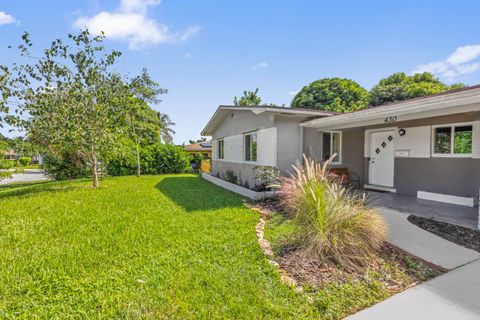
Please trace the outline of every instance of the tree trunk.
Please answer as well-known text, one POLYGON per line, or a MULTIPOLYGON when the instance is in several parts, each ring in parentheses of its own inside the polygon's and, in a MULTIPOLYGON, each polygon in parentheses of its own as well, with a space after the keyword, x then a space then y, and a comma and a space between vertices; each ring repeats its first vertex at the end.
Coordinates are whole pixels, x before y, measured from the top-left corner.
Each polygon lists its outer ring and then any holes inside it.
POLYGON ((139 145, 138 138, 136 134, 135 125, 133 125, 133 134, 135 139, 136 153, 136 163, 137 167, 136 174, 137 177, 140 177, 141 171, 140 157, 139 150, 139 145))
POLYGON ((92 176, 93 188, 97 188, 99 185, 98 174, 97 169, 97 165, 98 163, 96 155, 94 151, 94 147, 93 144, 91 149, 92 165, 92 176))
POLYGON ((137 167, 137 171, 136 173, 137 177, 140 177, 141 171, 140 156, 139 151, 139 147, 137 142, 136 149, 136 155, 137 167))

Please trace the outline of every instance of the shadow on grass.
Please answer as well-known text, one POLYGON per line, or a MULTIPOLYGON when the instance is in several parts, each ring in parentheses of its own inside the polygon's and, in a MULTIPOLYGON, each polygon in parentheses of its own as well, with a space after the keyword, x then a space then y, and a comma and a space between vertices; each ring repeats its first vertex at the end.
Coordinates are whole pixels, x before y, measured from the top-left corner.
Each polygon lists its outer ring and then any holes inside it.
POLYGON ((159 191, 184 209, 189 212, 196 211, 215 210, 229 208, 239 208, 243 206, 242 198, 235 194, 219 187, 204 180, 199 176, 172 176, 163 178, 156 186, 159 191))
POLYGON ((48 192, 63 192, 76 188, 71 185, 62 185, 57 182, 53 181, 33 181, 31 182, 23 182, 1 185, 0 186, 0 199, 4 199, 12 197, 25 197, 31 195, 48 192))

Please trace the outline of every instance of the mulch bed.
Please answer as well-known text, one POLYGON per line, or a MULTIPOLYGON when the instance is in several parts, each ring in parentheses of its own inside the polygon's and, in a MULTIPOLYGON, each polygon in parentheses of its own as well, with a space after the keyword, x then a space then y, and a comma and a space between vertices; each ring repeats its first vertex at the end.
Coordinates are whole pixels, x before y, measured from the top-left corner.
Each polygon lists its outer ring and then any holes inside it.
MULTIPOLYGON (((386 243, 382 247, 375 257, 371 259, 368 265, 354 272, 345 270, 337 266, 329 264, 323 264, 304 256, 299 249, 292 246, 285 245, 279 254, 277 253, 275 260, 281 268, 297 281, 299 285, 319 288, 332 283, 346 283, 354 279, 358 280, 370 278, 369 273, 373 272, 377 274, 376 279, 382 282, 387 290, 393 293, 398 293, 421 282, 429 279, 443 273, 443 270, 438 269, 386 243), (401 279, 392 276, 391 265, 396 265, 408 276, 401 279)), ((281 213, 283 210, 277 198, 272 198, 257 202, 253 206, 267 212, 267 217, 269 212, 276 212, 281 213)))
POLYGON ((442 271, 436 269, 386 243, 385 243, 378 254, 376 258, 371 261, 369 265, 355 272, 349 271, 348 272, 339 267, 323 265, 316 260, 312 260, 305 257, 297 250, 292 250, 277 257, 277 261, 281 268, 285 269, 299 284, 303 286, 307 285, 315 287, 321 287, 333 283, 345 283, 354 279, 360 280, 368 278, 368 272, 374 272, 378 275, 377 279, 382 283, 389 292, 396 293, 402 291, 419 283, 442 273, 442 271), (398 264, 401 269, 409 276, 408 280, 399 281, 393 277, 390 270, 386 268, 387 262, 398 264), (416 270, 412 273, 411 266, 407 265, 407 261, 414 261, 416 270))
POLYGON ((480 252, 480 230, 475 230, 468 228, 455 225, 444 222, 439 221, 429 218, 425 218, 412 215, 408 216, 408 221, 425 230, 435 234, 447 240, 455 243, 464 247, 480 252))

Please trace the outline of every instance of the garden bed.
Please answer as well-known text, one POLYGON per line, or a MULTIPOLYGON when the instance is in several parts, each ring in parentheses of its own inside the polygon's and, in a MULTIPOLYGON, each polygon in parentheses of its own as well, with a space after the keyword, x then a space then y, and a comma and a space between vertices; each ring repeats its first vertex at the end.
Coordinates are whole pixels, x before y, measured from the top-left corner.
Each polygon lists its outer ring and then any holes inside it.
POLYGON ((274 255, 274 259, 279 265, 280 270, 285 270, 288 275, 293 278, 298 285, 302 287, 304 292, 319 309, 322 315, 331 319, 340 319, 381 301, 393 295, 438 275, 443 272, 385 243, 375 257, 370 260, 367 266, 357 271, 347 271, 338 266, 323 265, 314 260, 305 257, 290 239, 296 230, 295 222, 282 212, 281 208, 275 199, 268 199, 264 201, 255 203, 256 207, 266 214, 267 219, 265 231, 265 238, 270 242, 274 255))
POLYGON ((274 197, 276 193, 273 191, 262 191, 260 192, 249 189, 236 184, 231 183, 227 181, 214 176, 208 173, 202 173, 202 178, 216 185, 233 192, 248 198, 252 200, 259 200, 267 198, 274 197))
POLYGON ((455 243, 464 247, 480 252, 480 230, 476 230, 447 223, 428 218, 420 217, 412 215, 408 216, 408 221, 421 228, 425 230, 435 234, 447 240, 455 243))

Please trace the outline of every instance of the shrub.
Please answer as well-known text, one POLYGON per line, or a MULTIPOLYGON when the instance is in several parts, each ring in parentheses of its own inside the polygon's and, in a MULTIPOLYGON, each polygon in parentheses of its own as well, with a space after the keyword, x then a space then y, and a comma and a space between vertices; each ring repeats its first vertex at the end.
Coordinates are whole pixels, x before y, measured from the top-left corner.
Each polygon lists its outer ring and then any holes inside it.
POLYGON ((5 170, 11 169, 15 166, 15 162, 10 160, 4 160, 0 159, 0 181, 6 178, 10 178, 12 176, 12 172, 8 171, 2 171, 5 170))
POLYGON ((59 155, 51 153, 47 153, 44 158, 43 167, 45 169, 48 176, 56 180, 63 180, 83 178, 90 176, 90 170, 88 166, 85 162, 79 155, 75 153, 59 155))
POLYGON ((235 184, 239 183, 238 182, 238 178, 232 170, 226 170, 223 179, 226 180, 228 182, 235 184))
POLYGON ((22 166, 26 166, 30 164, 32 160, 32 158, 28 157, 20 157, 18 160, 18 161, 22 166))
POLYGON ((195 153, 191 161, 191 166, 194 171, 198 173, 200 171, 201 165, 204 160, 204 159, 203 155, 199 153, 195 153))
POLYGON ((9 160, 0 160, 0 169, 10 169, 14 167, 15 165, 15 161, 9 160))
POLYGON ((263 191, 272 188, 279 183, 279 175, 280 173, 278 168, 273 166, 255 166, 255 170, 256 190, 263 191))
MULTIPOLYGON (((140 149, 140 161, 142 174, 156 174, 179 173, 190 171, 190 157, 186 152, 183 147, 165 144, 153 144, 140 149)), ((131 175, 136 173, 136 159, 133 147, 130 149, 125 149, 122 155, 115 157, 108 162, 107 168, 109 175, 131 175)))
POLYGON ((294 173, 288 178, 283 179, 283 183, 279 192, 281 201, 287 212, 293 216, 295 222, 298 226, 298 231, 295 236, 303 253, 309 257, 319 259, 320 262, 337 264, 348 270, 354 270, 366 265, 375 252, 383 243, 385 239, 385 225, 383 220, 376 211, 365 206, 364 198, 353 194, 339 184, 329 180, 327 166, 332 160, 327 161, 323 166, 304 156, 304 165, 294 165, 294 173))

